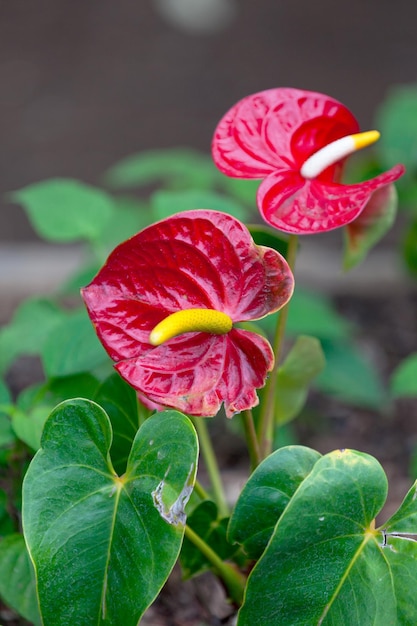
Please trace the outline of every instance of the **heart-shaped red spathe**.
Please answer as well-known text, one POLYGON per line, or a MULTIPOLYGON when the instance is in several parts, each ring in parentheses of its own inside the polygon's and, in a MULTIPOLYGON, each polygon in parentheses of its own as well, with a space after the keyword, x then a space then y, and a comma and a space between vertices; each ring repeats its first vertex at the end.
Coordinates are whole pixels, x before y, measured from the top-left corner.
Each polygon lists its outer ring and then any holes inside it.
POLYGON ((256 389, 263 386, 268 372, 273 367, 273 353, 267 340, 257 334, 235 328, 225 335, 215 335, 203 332, 186 332, 154 348, 149 341, 150 331, 161 321, 176 311, 195 308, 212 309, 225 313, 235 322, 255 320, 278 310, 287 303, 293 293, 294 281, 293 276, 284 258, 274 250, 255 245, 246 227, 233 217, 215 211, 198 210, 180 213, 147 228, 116 248, 91 284, 81 292, 99 338, 115 363, 116 368, 130 384, 153 403, 173 407, 193 415, 215 416, 223 402, 227 416, 258 404, 256 389))
POLYGON ((299 171, 309 157, 325 146, 336 140, 359 131, 359 125, 348 109, 338 101, 319 93, 288 88, 278 88, 257 93, 243 99, 228 111, 218 125, 213 138, 212 149, 214 162, 223 173, 233 177, 263 179, 258 192, 258 207, 264 220, 277 229, 294 234, 311 234, 325 232, 351 223, 361 214, 375 191, 396 181, 404 172, 403 166, 399 165, 371 180, 352 185, 340 185, 343 160, 329 167, 314 179, 305 179, 299 171))

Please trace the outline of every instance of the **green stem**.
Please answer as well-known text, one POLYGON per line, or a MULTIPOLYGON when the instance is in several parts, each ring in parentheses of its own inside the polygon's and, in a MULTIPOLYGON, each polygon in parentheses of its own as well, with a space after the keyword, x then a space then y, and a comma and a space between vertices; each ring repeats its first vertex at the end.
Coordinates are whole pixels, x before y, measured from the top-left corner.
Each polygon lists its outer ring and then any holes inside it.
MULTIPOLYGON (((279 314, 273 344, 273 350, 275 358, 274 365, 268 379, 263 396, 263 402, 261 414, 259 422, 258 439, 261 451, 261 458, 265 458, 271 453, 272 449, 274 429, 274 408, 277 380, 277 376, 280 364, 280 359, 289 307, 289 302, 281 310, 279 314)), ((298 242, 298 237, 295 235, 290 235, 288 245, 287 260, 289 267, 293 270, 294 268, 298 242)))
POLYGON ((216 573, 224 583, 229 593, 231 599, 238 607, 242 604, 246 582, 246 578, 235 568, 231 565, 224 562, 212 548, 198 535, 187 525, 185 527, 185 536, 195 545, 211 564, 216 573))
POLYGON ((261 460, 261 456, 254 423, 252 411, 250 410, 246 410, 241 413, 242 423, 243 423, 247 447, 250 459, 252 472, 258 466, 261 460))
POLYGON ((194 418, 193 421, 195 427, 199 438, 200 446, 212 487, 214 498, 218 508, 219 517, 225 517, 229 515, 229 512, 224 491, 220 473, 216 458, 206 424, 205 418, 194 418))
POLYGON ((194 486, 194 490, 198 496, 201 500, 206 500, 210 499, 209 496, 206 491, 200 483, 196 479, 194 486))

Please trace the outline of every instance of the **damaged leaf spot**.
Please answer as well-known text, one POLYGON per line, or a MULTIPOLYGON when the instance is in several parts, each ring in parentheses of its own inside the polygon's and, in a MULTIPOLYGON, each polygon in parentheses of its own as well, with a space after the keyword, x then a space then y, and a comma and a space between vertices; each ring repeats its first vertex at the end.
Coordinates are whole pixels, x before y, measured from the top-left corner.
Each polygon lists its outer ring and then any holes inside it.
POLYGON ((168 468, 163 479, 152 493, 154 505, 163 519, 170 524, 177 525, 185 525, 186 521, 185 507, 190 497, 193 490, 193 486, 194 464, 192 464, 184 486, 177 498, 170 506, 165 502, 166 498, 166 492, 169 487, 166 481, 170 468, 168 468))

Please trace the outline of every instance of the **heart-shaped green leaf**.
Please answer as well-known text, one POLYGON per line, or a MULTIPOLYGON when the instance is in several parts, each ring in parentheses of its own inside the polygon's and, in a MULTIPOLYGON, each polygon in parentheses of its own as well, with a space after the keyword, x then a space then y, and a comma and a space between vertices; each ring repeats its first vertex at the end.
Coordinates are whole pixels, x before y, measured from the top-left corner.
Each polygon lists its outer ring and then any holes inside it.
POLYGON ((23 536, 19 534, 13 534, 3 538, 0 542, 0 595, 6 603, 24 617, 29 620, 36 626, 40 625, 41 621, 38 608, 35 584, 35 577, 32 564, 29 557, 23 536))
POLYGON ((185 517, 184 507, 192 489, 197 463, 198 446, 195 431, 188 418, 175 411, 165 411, 151 417, 143 424, 133 443, 125 474, 121 478, 116 475, 110 462, 111 428, 109 418, 102 408, 94 402, 79 399, 64 402, 56 408, 46 422, 39 451, 34 458, 25 477, 23 492, 23 522, 26 539, 36 572, 39 599, 44 626, 72 626, 82 624, 136 626, 142 614, 155 598, 177 559, 183 537, 185 517))
POLYGON ((96 240, 114 211, 111 197, 101 190, 72 179, 51 179, 33 184, 10 194, 11 200, 23 205, 33 226, 40 236, 53 241, 71 241, 83 238, 90 240, 96 240))
POLYGON ((373 520, 384 504, 387 491, 387 479, 379 463, 368 455, 348 450, 332 452, 318 460, 309 474, 296 492, 277 523, 274 533, 263 555, 252 572, 248 582, 245 602, 239 614, 238 626, 256 626, 288 624, 295 626, 341 626, 387 624, 417 624, 417 608, 414 591, 417 583, 417 542, 390 536, 388 543, 382 530, 375 530, 373 520))
POLYGON ((272 534, 277 521, 297 489, 311 471, 314 465, 320 457, 319 453, 306 447, 300 446, 288 446, 279 449, 264 460, 252 474, 240 495, 229 523, 228 536, 230 541, 241 544, 249 557, 255 559, 260 557, 266 546, 272 534))
POLYGON ((125 471, 128 457, 130 453, 131 446, 140 424, 139 418, 149 417, 150 411, 142 405, 138 403, 137 395, 133 388, 124 381, 117 372, 109 377, 99 386, 93 399, 97 403, 104 408, 111 421, 113 434, 113 439, 111 449, 111 456, 114 468, 119 474, 125 471))

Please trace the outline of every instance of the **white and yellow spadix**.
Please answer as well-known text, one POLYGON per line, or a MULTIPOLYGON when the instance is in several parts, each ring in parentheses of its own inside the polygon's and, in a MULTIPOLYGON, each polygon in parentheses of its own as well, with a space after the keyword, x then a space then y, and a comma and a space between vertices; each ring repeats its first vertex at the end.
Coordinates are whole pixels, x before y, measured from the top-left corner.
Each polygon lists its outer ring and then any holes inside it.
POLYGON ((153 328, 148 339, 152 345, 157 346, 162 344, 172 338, 187 332, 205 332, 218 335, 227 334, 232 329, 233 323, 230 317, 226 314, 217 310, 196 308, 178 311, 169 315, 153 328))
POLYGON ((305 161, 300 170, 301 175, 305 178, 310 179, 316 178, 326 169, 340 160, 355 152, 376 142, 380 138, 380 133, 374 130, 364 132, 350 135, 336 140, 325 146, 312 155, 305 161))

